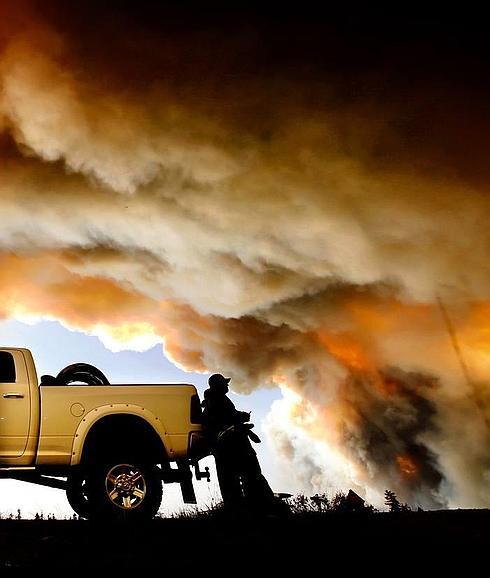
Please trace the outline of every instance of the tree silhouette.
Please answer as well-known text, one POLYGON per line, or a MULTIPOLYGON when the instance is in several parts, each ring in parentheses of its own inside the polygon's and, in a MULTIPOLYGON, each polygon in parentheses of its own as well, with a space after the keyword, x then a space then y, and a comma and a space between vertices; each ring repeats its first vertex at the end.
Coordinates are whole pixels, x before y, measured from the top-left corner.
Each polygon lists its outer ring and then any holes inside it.
POLYGON ((395 493, 396 492, 394 492, 390 490, 386 490, 384 494, 385 499, 385 503, 389 508, 390 512, 397 512, 401 511, 402 507, 395 493))
POLYGON ((316 494, 310 498, 311 502, 312 502, 319 512, 325 511, 330 509, 330 502, 326 494, 324 493, 320 495, 316 494))

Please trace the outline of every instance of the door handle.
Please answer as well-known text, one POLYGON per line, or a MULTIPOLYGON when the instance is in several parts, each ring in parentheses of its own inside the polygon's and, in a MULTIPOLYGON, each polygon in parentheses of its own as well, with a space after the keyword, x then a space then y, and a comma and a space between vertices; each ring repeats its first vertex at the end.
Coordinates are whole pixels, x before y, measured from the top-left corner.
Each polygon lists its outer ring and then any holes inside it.
POLYGON ((6 393, 2 395, 4 396, 2 397, 7 398, 24 398, 24 395, 20 393, 6 393))

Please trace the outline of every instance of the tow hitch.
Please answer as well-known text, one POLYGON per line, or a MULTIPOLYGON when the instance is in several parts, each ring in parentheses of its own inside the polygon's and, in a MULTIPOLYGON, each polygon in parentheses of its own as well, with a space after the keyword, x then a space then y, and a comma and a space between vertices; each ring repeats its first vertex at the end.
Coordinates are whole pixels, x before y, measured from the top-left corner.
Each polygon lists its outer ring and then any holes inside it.
POLYGON ((208 483, 210 482, 210 478, 211 476, 209 471, 209 467, 205 466, 204 470, 200 470, 199 463, 198 461, 192 461, 191 464, 194 467, 196 480, 200 481, 201 479, 205 479, 208 483))
POLYGON ((183 499, 184 503, 196 504, 197 502, 193 484, 191 466, 194 467, 196 480, 206 479, 209 483, 210 479, 210 474, 208 466, 204 470, 200 470, 199 465, 197 460, 192 461, 186 460, 177 460, 177 468, 168 468, 162 469, 161 477, 164 483, 174 483, 176 482, 180 484, 183 499))

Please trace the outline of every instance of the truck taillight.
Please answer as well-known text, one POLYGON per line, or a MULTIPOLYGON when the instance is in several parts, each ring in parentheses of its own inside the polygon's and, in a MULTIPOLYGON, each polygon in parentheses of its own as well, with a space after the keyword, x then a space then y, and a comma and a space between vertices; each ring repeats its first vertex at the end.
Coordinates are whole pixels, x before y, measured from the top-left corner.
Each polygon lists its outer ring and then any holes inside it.
POLYGON ((191 406, 190 411, 191 423, 198 424, 202 423, 202 414, 200 401, 199 396, 196 394, 191 397, 191 406))

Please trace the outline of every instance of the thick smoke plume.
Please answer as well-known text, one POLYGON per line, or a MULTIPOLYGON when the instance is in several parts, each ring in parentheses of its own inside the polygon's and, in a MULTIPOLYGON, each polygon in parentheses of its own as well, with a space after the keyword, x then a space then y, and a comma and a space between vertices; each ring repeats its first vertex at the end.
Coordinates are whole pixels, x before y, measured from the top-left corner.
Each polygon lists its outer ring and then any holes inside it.
POLYGON ((227 372, 241 392, 275 384, 283 387, 285 398, 272 409, 268 430, 280 454, 306 486, 316 492, 333 485, 355 487, 373 501, 389 486, 404 500, 423 505, 489 506, 490 454, 489 434, 490 320, 490 218, 487 93, 477 30, 461 51, 450 24, 431 21, 388 24, 302 14, 209 11, 198 15, 172 5, 155 7, 125 3, 84 3, 80 8, 51 2, 4 2, 0 10, 0 316, 46 316, 119 343, 163 342, 166 354, 187 370, 227 372), (466 377, 453 347, 442 308, 446 310, 471 374, 466 377))

